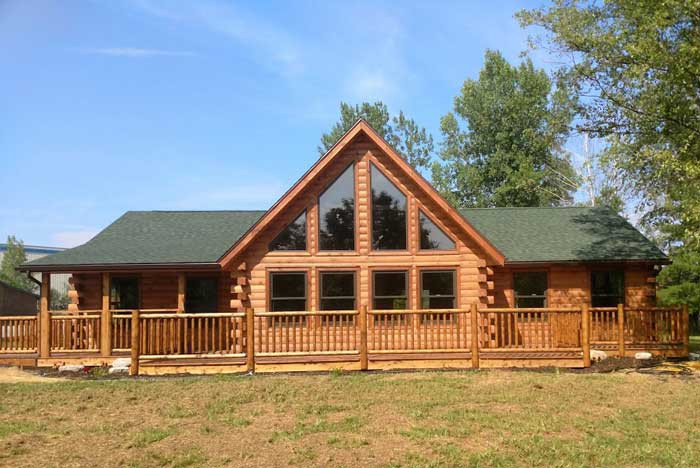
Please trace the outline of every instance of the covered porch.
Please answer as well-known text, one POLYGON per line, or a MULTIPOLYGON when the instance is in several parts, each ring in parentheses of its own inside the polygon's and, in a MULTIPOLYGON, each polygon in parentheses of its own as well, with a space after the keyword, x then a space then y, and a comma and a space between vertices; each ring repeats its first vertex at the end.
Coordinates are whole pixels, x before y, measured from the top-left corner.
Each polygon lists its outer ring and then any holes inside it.
MULTIPOLYGON (((200 280, 215 277, 212 273, 192 272, 174 272, 177 285, 172 308, 125 308, 134 297, 125 274, 99 273, 102 284, 101 307, 93 309, 50 310, 50 274, 42 274, 41 309, 36 316, 0 317, 0 362, 40 366, 55 366, 70 363, 91 366, 107 365, 119 358, 131 357, 131 374, 250 372, 345 369, 354 370, 421 368, 537 367, 543 366, 590 367, 590 349, 599 349, 611 355, 631 356, 640 351, 674 357, 688 355, 688 307, 590 307, 586 304, 540 308, 494 308, 475 303, 466 308, 369 310, 364 305, 351 310, 259 311, 245 306, 246 285, 239 283, 240 274, 227 272, 229 305, 223 310, 201 310, 221 304, 220 297, 211 299, 212 285, 200 280), (201 289, 201 298, 187 300, 188 292, 193 295, 195 286, 201 289)), ((75 288, 71 298, 76 305, 80 293, 75 288)))

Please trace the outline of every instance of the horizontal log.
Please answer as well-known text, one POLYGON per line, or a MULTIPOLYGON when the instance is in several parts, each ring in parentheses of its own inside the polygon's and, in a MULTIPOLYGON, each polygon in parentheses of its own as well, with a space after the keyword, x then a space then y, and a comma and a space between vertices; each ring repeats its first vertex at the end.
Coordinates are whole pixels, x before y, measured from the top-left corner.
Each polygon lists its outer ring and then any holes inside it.
POLYGON ((246 288, 245 286, 237 284, 235 284, 231 286, 231 293, 248 293, 250 289, 251 288, 246 288))
POLYGON ((237 318, 244 317, 246 313, 238 312, 215 312, 211 313, 183 313, 161 314, 150 314, 141 316, 141 320, 144 321, 152 319, 175 319, 198 318, 237 318))
POLYGON ((246 262, 242 262, 237 268, 238 271, 245 271, 247 270, 247 266, 246 262))
POLYGON ((291 311, 269 312, 254 312, 254 317, 284 317, 301 316, 299 317, 308 316, 338 316, 357 315, 360 313, 355 310, 349 310, 347 311, 291 311))
POLYGON ((235 309, 239 309, 244 308, 243 301, 239 299, 231 299, 230 302, 230 308, 235 309))

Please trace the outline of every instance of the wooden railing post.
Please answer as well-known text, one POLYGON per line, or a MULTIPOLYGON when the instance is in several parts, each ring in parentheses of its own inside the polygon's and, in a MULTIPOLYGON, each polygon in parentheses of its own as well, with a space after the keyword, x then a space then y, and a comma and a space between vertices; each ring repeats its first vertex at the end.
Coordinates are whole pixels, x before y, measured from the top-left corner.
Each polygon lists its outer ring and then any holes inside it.
POLYGON ((254 355, 255 351, 254 342, 254 312, 253 308, 249 307, 245 309, 246 313, 246 360, 247 368, 248 372, 254 372, 255 368, 255 359, 254 355))
POLYGON ((40 335, 39 348, 39 357, 44 358, 50 357, 51 320, 49 311, 50 303, 50 273, 42 273, 41 293, 40 304, 40 318, 39 331, 40 335))
POLYGON ((682 329, 684 348, 684 355, 689 355, 689 330, 690 322, 689 311, 689 307, 687 303, 682 306, 681 320, 682 322, 682 329))
POLYGON ((591 367, 590 348, 590 314, 589 305, 584 303, 581 308, 582 332, 582 340, 583 362, 584 367, 591 367))
POLYGON ((185 299, 186 289, 186 278, 184 273, 178 273, 178 283, 177 306, 177 313, 184 313, 185 309, 185 303, 186 297, 185 299))
POLYGON ((479 368, 479 333, 478 326, 479 328, 478 310, 477 303, 472 303, 470 312, 471 326, 471 352, 472 368, 477 369, 479 368))
POLYGON ((137 309, 132 311, 131 330, 131 352, 130 375, 137 376, 139 373, 140 338, 140 311, 137 309))
POLYGON ((368 370, 368 359, 367 336, 367 306, 363 305, 360 309, 359 314, 360 338, 360 370, 368 370))
POLYGON ((110 357, 112 350, 112 319, 110 307, 110 273, 102 273, 102 308, 100 322, 100 349, 102 357, 110 357))
POLYGON ((625 317, 624 304, 618 304, 617 308, 618 342, 618 353, 619 357, 625 357, 625 343, 624 328, 625 317))

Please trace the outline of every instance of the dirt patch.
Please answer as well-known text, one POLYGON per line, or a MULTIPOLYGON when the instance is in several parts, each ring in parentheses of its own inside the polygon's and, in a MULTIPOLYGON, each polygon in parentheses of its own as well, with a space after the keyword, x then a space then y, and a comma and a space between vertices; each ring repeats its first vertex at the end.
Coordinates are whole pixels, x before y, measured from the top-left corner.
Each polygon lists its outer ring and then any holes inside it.
POLYGON ((29 383, 44 382, 53 383, 65 380, 59 377, 55 376, 48 377, 38 371, 34 370, 27 370, 16 367, 0 367, 0 383, 29 383))

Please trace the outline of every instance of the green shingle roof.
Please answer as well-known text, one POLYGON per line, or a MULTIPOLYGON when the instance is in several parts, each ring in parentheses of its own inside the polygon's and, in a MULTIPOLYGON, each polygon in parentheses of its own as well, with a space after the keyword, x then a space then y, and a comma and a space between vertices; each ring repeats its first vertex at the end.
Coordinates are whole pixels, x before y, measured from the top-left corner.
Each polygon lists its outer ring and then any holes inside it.
POLYGON ((86 244, 35 260, 25 265, 29 266, 56 265, 140 264, 183 263, 214 263, 265 213, 261 211, 129 211, 122 216, 86 244))
POLYGON ((573 207, 563 208, 515 208, 469 209, 461 210, 462 215, 499 250, 504 254, 507 262, 549 262, 639 260, 664 261, 668 259, 658 248, 622 217, 607 208, 573 207))
MULTIPOLYGON (((491 209, 466 209, 461 211, 462 215, 505 256, 508 262, 606 261, 625 260, 666 260, 666 256, 623 218, 607 209, 597 208, 495 208, 491 209)), ((214 263, 260 219, 265 211, 132 211, 125 214, 84 245, 53 254, 27 263, 26 267, 80 265, 194 263, 214 263)))

